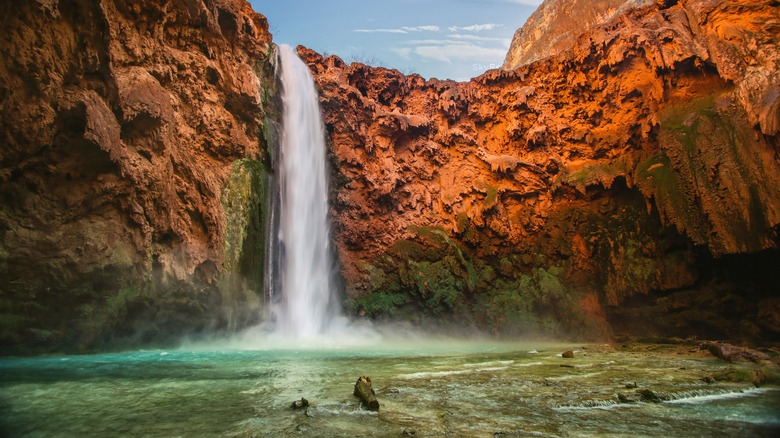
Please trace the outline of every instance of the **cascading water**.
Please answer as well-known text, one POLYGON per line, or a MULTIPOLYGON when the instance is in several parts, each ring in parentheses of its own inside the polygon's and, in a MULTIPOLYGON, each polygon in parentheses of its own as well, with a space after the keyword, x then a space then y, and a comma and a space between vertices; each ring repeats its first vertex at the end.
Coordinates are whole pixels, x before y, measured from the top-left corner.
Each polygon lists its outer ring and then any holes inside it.
POLYGON ((327 330, 329 323, 338 317, 338 307, 332 276, 334 264, 329 242, 328 201, 328 180, 324 131, 317 92, 309 69, 290 46, 280 45, 279 50, 282 71, 283 131, 281 138, 279 239, 274 256, 281 261, 280 291, 274 291, 280 298, 276 311, 277 332, 283 336, 301 339, 313 338, 327 330))

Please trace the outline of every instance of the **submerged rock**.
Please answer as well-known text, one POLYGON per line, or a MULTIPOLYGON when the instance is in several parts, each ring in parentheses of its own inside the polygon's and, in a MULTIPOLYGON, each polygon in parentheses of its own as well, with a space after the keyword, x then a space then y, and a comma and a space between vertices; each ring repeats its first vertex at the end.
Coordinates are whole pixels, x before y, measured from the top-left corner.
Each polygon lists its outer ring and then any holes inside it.
MULTIPOLYGON (((636 403, 640 402, 651 403, 659 403, 662 401, 654 391, 647 389, 640 389, 633 393, 618 393, 617 396, 620 403, 636 403)), ((625 386, 629 389, 629 384, 625 386)))
POLYGON ((646 389, 641 389, 637 391, 637 393, 643 402, 660 403, 661 399, 652 390, 646 389))
POLYGON ((617 396, 619 401, 622 403, 637 403, 642 400, 642 398, 639 394, 635 393, 629 394, 619 393, 617 396))
POLYGON ((570 350, 569 350, 562 353, 562 358, 574 358, 574 352, 570 350))

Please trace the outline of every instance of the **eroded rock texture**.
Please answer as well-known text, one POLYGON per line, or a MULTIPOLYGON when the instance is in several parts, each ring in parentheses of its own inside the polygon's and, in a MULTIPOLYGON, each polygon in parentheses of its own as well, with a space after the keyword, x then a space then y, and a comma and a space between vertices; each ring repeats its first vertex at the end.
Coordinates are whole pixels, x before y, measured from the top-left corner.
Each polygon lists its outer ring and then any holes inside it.
POLYGON ((725 257, 759 253, 759 260, 777 260, 780 196, 778 43, 780 32, 777 2, 766 0, 680 0, 636 5, 584 33, 569 50, 512 71, 491 71, 467 83, 444 82, 320 56, 302 47, 299 51, 313 69, 320 91, 335 164, 333 195, 336 240, 354 312, 372 316, 453 315, 462 324, 472 323, 502 334, 537 332, 595 337, 632 331, 633 317, 623 312, 629 304, 650 296, 643 308, 665 316, 644 324, 640 334, 654 333, 778 339, 777 325, 758 313, 778 314, 776 275, 755 262, 733 276, 720 275, 725 257), (730 296, 743 306, 731 314, 722 303, 696 302, 696 293, 716 290, 714 297, 730 296))
POLYGON ((248 3, 237 0, 187 0, 165 1, 111 0, 91 1, 59 0, 15 1, 0 1, 0 142, 0 341, 5 351, 42 348, 82 349, 98 346, 115 336, 127 342, 158 340, 210 326, 223 327, 253 317, 260 303, 258 281, 250 271, 259 266, 257 247, 262 248, 261 203, 266 140, 262 125, 269 112, 271 38, 265 18, 252 11, 248 3))
POLYGON ((577 39, 582 35, 585 30, 601 25, 614 19, 619 15, 633 8, 651 3, 654 0, 545 0, 522 27, 516 31, 511 45, 502 68, 508 70, 513 70, 539 60, 554 56, 573 47, 577 39))

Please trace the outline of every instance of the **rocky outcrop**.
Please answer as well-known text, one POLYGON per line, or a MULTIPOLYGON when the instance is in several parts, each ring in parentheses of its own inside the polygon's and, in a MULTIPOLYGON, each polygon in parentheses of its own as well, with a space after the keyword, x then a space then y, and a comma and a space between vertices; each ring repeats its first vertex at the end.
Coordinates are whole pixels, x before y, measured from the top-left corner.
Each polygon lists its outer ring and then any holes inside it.
POLYGON ((262 272, 262 238, 261 209, 267 134, 263 122, 273 111, 273 83, 269 55, 273 50, 266 20, 242 0, 127 1, 38 0, 26 2, 0 1, 0 58, 0 131, 3 145, 0 154, 0 336, 3 351, 52 348, 81 349, 102 345, 115 336, 129 343, 174 338, 187 331, 226 326, 257 316, 259 281, 253 271, 262 272))
POLYGON ((650 4, 654 0, 545 0, 529 18, 525 24, 516 31, 502 68, 506 70, 513 70, 539 60, 554 56, 575 46, 576 40, 588 30, 598 27, 613 20, 618 16, 633 8, 650 4))
MULTIPOLYGON (((718 277, 713 267, 719 257, 777 250, 780 219, 780 168, 777 125, 778 3, 766 0, 690 0, 637 5, 579 36, 573 46, 556 55, 511 71, 491 71, 467 83, 432 80, 321 56, 301 47, 298 52, 308 61, 318 82, 335 164, 333 196, 336 240, 354 312, 374 316, 450 315, 503 334, 532 331, 593 337, 610 335, 609 316, 624 303, 649 294, 696 290, 718 277)), ((738 321, 726 329, 725 336, 778 337, 776 330, 738 321)), ((772 290, 753 290, 755 302, 772 299, 772 290)), ((746 287, 744 278, 727 287, 746 287)), ((745 321, 757 320, 757 314, 745 314, 745 321)))

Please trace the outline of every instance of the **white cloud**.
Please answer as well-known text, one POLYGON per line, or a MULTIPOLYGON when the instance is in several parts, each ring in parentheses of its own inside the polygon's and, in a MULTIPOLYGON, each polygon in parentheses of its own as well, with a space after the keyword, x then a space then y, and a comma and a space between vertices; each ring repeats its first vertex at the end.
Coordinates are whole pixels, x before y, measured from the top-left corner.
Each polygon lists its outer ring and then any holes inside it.
POLYGON ((454 32, 464 31, 469 32, 477 32, 493 30, 500 28, 504 26, 503 24, 489 23, 484 24, 477 24, 469 26, 462 27, 454 26, 449 27, 449 31, 454 32))
POLYGON ((404 48, 391 48, 390 51, 397 54, 398 55, 405 59, 410 60, 411 60, 411 56, 412 50, 411 48, 406 47, 404 48))
POLYGON ((378 28, 376 29, 356 29, 352 30, 355 32, 364 33, 393 33, 404 34, 408 33, 408 32, 402 29, 388 29, 378 28))
POLYGON ((472 35, 456 35, 450 35, 445 39, 428 39, 408 40, 404 41, 405 44, 417 46, 424 45, 464 45, 466 44, 473 45, 499 47, 499 45, 505 52, 511 44, 511 39, 496 37, 483 37, 472 35))
POLYGON ((483 47, 469 43, 456 43, 458 44, 419 46, 414 49, 414 53, 421 57, 445 62, 450 64, 454 61, 464 61, 478 63, 493 60, 503 60, 506 54, 505 49, 483 47))
POLYGON ((462 40, 474 41, 489 42, 504 42, 508 40, 506 38, 494 37, 489 37, 467 34, 450 34, 446 36, 451 39, 462 40))
POLYGON ((366 33, 383 33, 406 34, 412 32, 421 32, 425 31, 432 32, 436 32, 440 31, 440 27, 433 25, 427 25, 423 26, 406 26, 398 28, 384 28, 362 29, 354 29, 353 32, 366 33))
POLYGON ((402 27, 402 29, 413 32, 424 31, 438 32, 440 29, 440 27, 435 25, 427 25, 423 26, 407 27, 402 27))
POLYGON ((515 3, 533 6, 537 6, 541 4, 544 0, 503 0, 510 3, 515 3))
POLYGON ((405 41, 406 44, 417 45, 432 45, 457 44, 458 41, 447 39, 422 39, 420 40, 409 40, 405 41))

